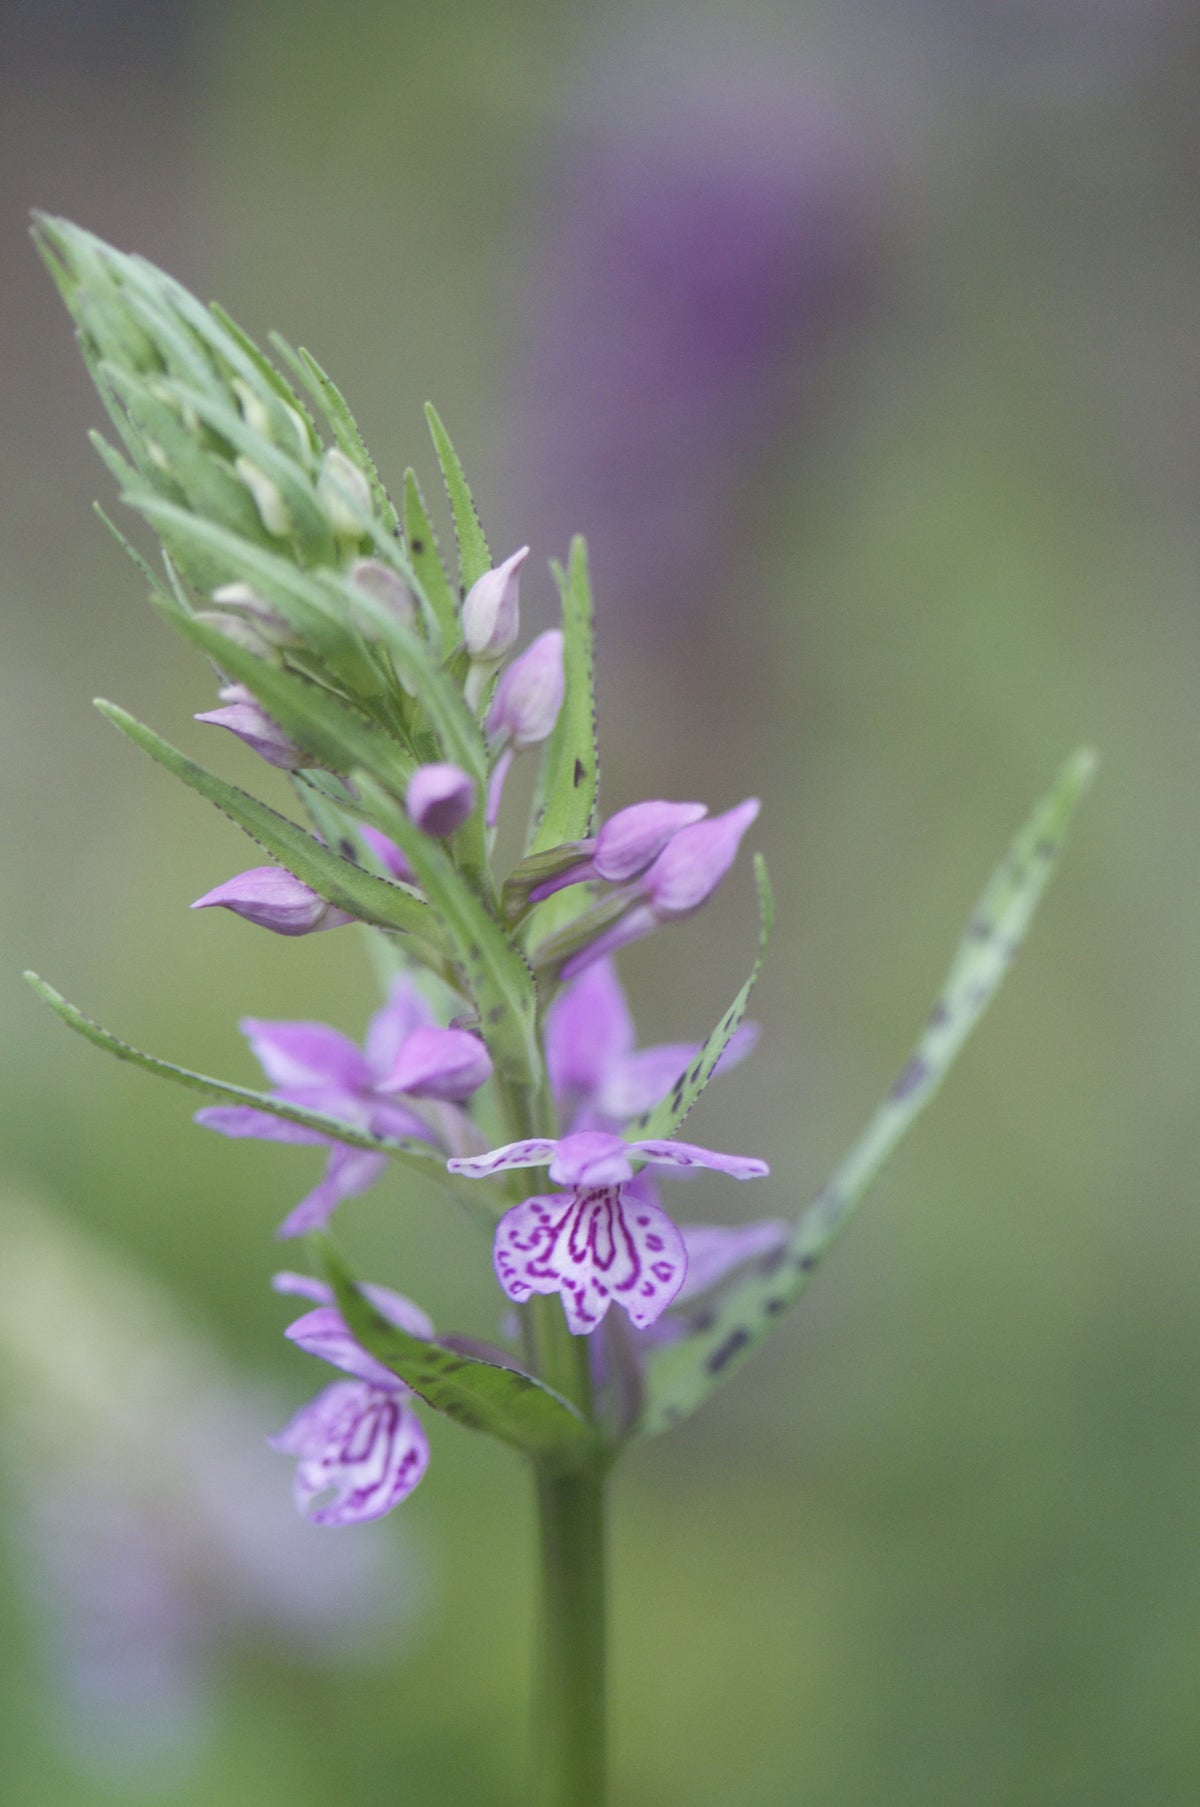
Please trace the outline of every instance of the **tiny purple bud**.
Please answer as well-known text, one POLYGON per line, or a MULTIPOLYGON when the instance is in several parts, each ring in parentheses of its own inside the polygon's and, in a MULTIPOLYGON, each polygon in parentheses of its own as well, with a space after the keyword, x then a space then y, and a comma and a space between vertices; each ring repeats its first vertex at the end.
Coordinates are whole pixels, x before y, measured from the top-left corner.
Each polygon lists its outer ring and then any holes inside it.
POLYGON ((682 918, 700 907, 715 889, 735 860, 742 835, 759 814, 760 802, 753 797, 721 815, 690 825, 676 833, 644 876, 643 887, 655 918, 661 921, 682 918))
POLYGON ((390 838, 380 831, 366 824, 360 824, 358 831, 363 840, 391 876, 405 883, 415 883, 415 875, 405 854, 390 838))
POLYGON ((233 733, 268 763, 285 770, 296 771, 311 763, 309 757, 263 710, 251 692, 243 686, 231 683, 220 690, 219 695, 226 707, 194 715, 197 721, 218 725, 233 733))
POLYGON ((455 765, 446 763, 429 763, 416 768, 407 788, 406 805, 413 822, 426 834, 439 838, 448 837, 467 820, 475 806, 475 784, 471 777, 455 765))
POLYGON ((491 664, 499 662, 514 645, 519 629, 519 571, 530 551, 527 545, 478 579, 471 587, 462 605, 462 624, 467 651, 473 660, 491 664))
POLYGON ((548 630, 540 635, 501 675, 487 718, 487 732, 493 736, 504 736, 515 751, 522 751, 545 740, 553 731, 564 697, 563 636, 560 630, 548 630))
POLYGON ((355 562, 350 571, 350 579, 356 586, 385 607, 395 620, 408 629, 414 627, 417 619, 417 605, 408 587, 398 573, 378 559, 362 558, 355 562))
POLYGON ((623 883, 645 871, 678 832, 706 817, 707 809, 704 804, 648 801, 618 811, 598 832, 592 861, 596 874, 610 883, 623 883))
POLYGON ((283 935, 295 936, 330 928, 356 920, 351 914, 328 903, 309 887, 281 868, 270 866, 249 870, 220 885, 194 902, 192 908, 223 907, 252 922, 283 935))
POLYGON ((403 1042, 389 1076, 376 1084, 380 1093, 400 1092, 412 1097, 459 1103, 472 1094, 492 1075, 492 1063, 486 1047, 478 1037, 464 1030, 426 1026, 415 1029, 403 1042))

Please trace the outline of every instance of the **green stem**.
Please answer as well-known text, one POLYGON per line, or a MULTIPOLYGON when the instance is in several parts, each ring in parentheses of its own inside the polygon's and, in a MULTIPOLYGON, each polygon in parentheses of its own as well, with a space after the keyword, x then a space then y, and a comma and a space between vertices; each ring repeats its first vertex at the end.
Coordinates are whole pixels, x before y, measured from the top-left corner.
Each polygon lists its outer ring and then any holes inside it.
POLYGON ((568 1475, 537 1474, 542 1574, 542 1598, 534 1729, 535 1783, 533 1798, 538 1807, 602 1807, 606 1799, 606 1578, 603 1473, 592 1471, 568 1475))

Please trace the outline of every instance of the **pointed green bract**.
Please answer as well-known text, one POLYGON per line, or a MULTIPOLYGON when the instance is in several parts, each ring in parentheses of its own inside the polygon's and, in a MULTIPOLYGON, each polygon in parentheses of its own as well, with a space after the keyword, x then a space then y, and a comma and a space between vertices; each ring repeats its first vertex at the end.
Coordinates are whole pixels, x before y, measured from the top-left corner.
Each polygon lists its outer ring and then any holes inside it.
POLYGON ((234 786, 210 773, 117 706, 98 698, 96 707, 124 734, 170 772, 219 808, 285 869, 328 902, 377 927, 414 934, 440 957, 445 947, 441 927, 428 905, 406 889, 368 872, 324 847, 305 829, 234 786))
POLYGON ((444 426, 432 404, 427 404, 425 410, 451 508, 458 547, 460 584, 463 594, 492 566, 492 560, 475 505, 461 464, 444 426))
POLYGON ((850 1153, 800 1218, 788 1245, 757 1264, 677 1341, 647 1353, 643 1410, 635 1435, 654 1436, 689 1415, 758 1348, 805 1286, 891 1154, 933 1096, 1005 976, 1057 860, 1070 819, 1095 770, 1096 756, 1086 748, 1069 761, 1052 790, 1038 805, 987 885, 967 924, 941 994, 903 1071, 850 1153))
POLYGON ((314 357, 302 346, 297 352, 279 334, 271 334, 271 341, 325 415, 339 447, 366 478, 376 509, 387 532, 392 533, 399 524, 397 513, 347 402, 341 391, 314 357))
POLYGON ((405 474, 404 509, 404 531, 407 554, 419 586, 439 626, 443 656, 449 656, 460 638, 458 604, 445 570, 435 532, 414 471, 410 467, 405 474))
POLYGON ((368 1302, 329 1235, 318 1233, 308 1239, 336 1299, 338 1309, 355 1340, 434 1409, 470 1429, 482 1431, 532 1457, 544 1471, 571 1472, 587 1465, 596 1455, 596 1439, 579 1412, 563 1398, 524 1372, 485 1361, 411 1335, 386 1319, 368 1302))
POLYGON ((433 1179, 444 1179, 444 1159, 437 1149, 419 1142, 375 1136, 357 1126, 328 1115, 276 1099, 269 1094, 204 1075, 139 1050, 93 1021, 33 972, 23 975, 44 1002, 75 1032, 116 1057, 182 1086, 233 1105, 249 1107, 359 1148, 388 1155, 433 1179))
POLYGON ((565 694, 555 727, 545 746, 534 801, 532 828, 525 854, 532 856, 588 835, 593 827, 598 790, 598 761, 596 743, 593 660, 592 606, 586 543, 577 535, 571 546, 567 571, 554 567, 561 592, 565 694))
POLYGON ((756 855, 754 862, 760 917, 759 948, 751 973, 691 1064, 679 1077, 672 1089, 646 1114, 629 1125, 625 1133, 630 1140, 659 1140, 672 1136, 686 1118, 706 1088, 730 1040, 745 1017, 750 997, 760 973, 774 923, 773 897, 765 862, 761 855, 756 855))

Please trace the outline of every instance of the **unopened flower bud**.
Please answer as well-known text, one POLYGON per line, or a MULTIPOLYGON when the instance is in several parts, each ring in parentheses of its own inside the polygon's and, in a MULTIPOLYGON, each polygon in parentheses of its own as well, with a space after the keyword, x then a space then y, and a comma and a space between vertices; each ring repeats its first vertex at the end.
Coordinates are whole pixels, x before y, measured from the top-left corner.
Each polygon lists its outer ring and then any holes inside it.
POLYGON ((526 546, 483 575, 472 586, 462 604, 462 624, 466 648, 472 660, 488 664, 498 663, 515 643, 519 630, 519 571, 530 551, 526 546))
POLYGON ((716 888, 735 860, 743 833, 759 814, 760 802, 752 798, 719 816, 697 822, 675 834, 641 881, 651 909, 659 921, 682 918, 700 907, 716 888))
POLYGON ((361 558, 354 563, 349 574, 352 582, 384 607, 401 626, 411 629, 415 626, 418 614, 416 602, 406 583, 396 571, 379 559, 361 558))
POLYGON ((390 838, 380 831, 366 824, 359 824, 358 833, 391 877, 410 884, 415 881, 415 875, 405 854, 390 838))
POLYGON ((234 645, 260 658, 273 660, 276 656, 276 647, 260 629, 241 615, 219 610, 202 610, 196 612, 196 621, 215 630, 234 645))
POLYGON ((350 913, 330 904, 309 887, 281 868, 269 866, 249 870, 220 885, 194 902, 191 908, 221 907, 278 934, 296 936, 345 924, 356 920, 350 913))
POLYGON ((624 883, 646 870, 678 832, 706 817, 707 807, 699 803, 675 803, 667 801, 647 801, 619 811, 606 822, 597 835, 592 864, 597 876, 611 883, 624 883))
POLYGON ((471 777, 453 764, 431 763, 417 767, 407 787, 406 806, 413 821, 425 834, 440 838, 453 834, 470 816, 475 804, 475 784, 471 777))
POLYGON ((242 685, 231 684, 223 687, 219 694, 224 707, 194 715, 197 721, 218 725, 233 733, 264 760, 280 769, 296 771, 312 763, 309 757, 262 708, 251 692, 242 685))
POLYGON ((294 638, 292 629, 284 616, 247 583, 235 581, 220 586, 212 592, 212 600, 222 611, 230 611, 248 618, 264 636, 281 643, 294 638))
POLYGON ((371 497, 369 485, 361 470, 336 446, 326 451, 317 484, 317 497, 336 536, 349 539, 360 539, 371 511, 371 497))
POLYGON ((277 485, 264 471, 245 456, 238 456, 234 462, 234 469, 252 496, 264 528, 275 537, 287 538, 292 530, 292 522, 289 510, 277 485))
POLYGON ((564 697, 563 635, 560 630, 552 629, 541 634, 501 675, 487 718, 487 732, 494 737, 504 736, 515 751, 525 750, 545 740, 553 731, 564 697))
POLYGON ((401 1092, 411 1097, 457 1103, 467 1098, 491 1077, 492 1064, 487 1048, 480 1038, 465 1030, 427 1026, 415 1029, 403 1041, 391 1074, 376 1087, 381 1093, 401 1092))

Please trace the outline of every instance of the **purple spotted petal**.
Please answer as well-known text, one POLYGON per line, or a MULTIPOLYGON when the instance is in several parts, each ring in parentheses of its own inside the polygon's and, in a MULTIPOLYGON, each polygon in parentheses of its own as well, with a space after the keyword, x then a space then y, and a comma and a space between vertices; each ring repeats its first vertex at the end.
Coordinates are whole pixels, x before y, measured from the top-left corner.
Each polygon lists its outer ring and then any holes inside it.
POLYGON ((412 980, 403 974, 393 980, 386 1003, 373 1016, 368 1027, 365 1045, 366 1057, 375 1080, 391 1072, 403 1042, 417 1030, 432 1023, 435 1017, 431 1006, 412 980))
POLYGON ((553 1183, 574 1187, 600 1187, 618 1185, 633 1178, 633 1168, 630 1159, 630 1145, 621 1137, 610 1132, 593 1130, 574 1133, 559 1140, 549 1164, 549 1177, 553 1183))
POLYGON ((321 1182, 287 1217, 276 1232, 278 1238, 287 1239, 323 1227, 339 1204, 346 1198, 359 1195, 370 1187, 387 1167, 387 1156, 343 1145, 334 1145, 321 1182))
POLYGON ((634 1324, 642 1328, 654 1322, 678 1294, 686 1276, 687 1258, 682 1236, 666 1214, 645 1199, 624 1198, 618 1187, 533 1197, 508 1210, 497 1226, 493 1257, 498 1280, 509 1297, 520 1303, 532 1294, 560 1292, 570 1332, 579 1336, 593 1331, 614 1302, 623 1307, 634 1324))
POLYGON ((246 1138, 288 1143, 327 1145, 330 1138, 314 1130, 250 1107, 230 1106, 216 1106, 202 1109, 195 1113, 194 1122, 232 1138, 246 1138))
POLYGON ((273 1448, 300 1458, 294 1482, 298 1508, 314 1524, 338 1526, 366 1522, 384 1515, 410 1493, 423 1476, 428 1463, 428 1444, 422 1427, 401 1393, 378 1389, 358 1381, 335 1382, 301 1410, 271 1442, 273 1448), (332 1490, 335 1496, 329 1504, 313 1509, 313 1500, 332 1490))
POLYGON ((597 875, 612 884, 624 883, 646 870, 678 831, 706 817, 707 808, 704 804, 646 801, 617 812, 598 832, 593 860, 597 875))
POLYGON ((583 977, 560 993, 547 1013, 545 1031, 546 1059, 555 1099, 565 1102, 588 1097, 599 1089, 613 1064, 633 1049, 636 1034, 625 996, 611 961, 597 961, 583 977))
POLYGON ((402 1389, 404 1384, 398 1377, 361 1347, 351 1334, 339 1311, 333 1305, 321 1305, 293 1322, 285 1332, 285 1336, 307 1352, 363 1381, 382 1389, 402 1389))
POLYGON ((271 1084, 287 1088, 333 1085, 340 1091, 354 1091, 371 1083, 371 1071, 361 1050, 347 1036, 324 1024, 306 1021, 271 1021, 245 1017, 239 1025, 271 1084))
POLYGON ((492 1074, 492 1063, 486 1047, 480 1038, 464 1030, 431 1026, 417 1029, 404 1040, 389 1074, 376 1083, 381 1092, 402 1092, 414 1097, 451 1102, 461 1101, 473 1094, 492 1074))
POLYGON ((766 1219, 739 1226, 709 1225, 680 1225, 688 1257, 688 1270, 686 1280, 676 1299, 676 1304, 681 1304, 718 1285, 737 1269, 750 1260, 772 1254, 787 1244, 793 1227, 783 1219, 766 1219))
POLYGON ((530 1138, 499 1147, 479 1156, 454 1158, 447 1162, 448 1171, 467 1177, 487 1177, 502 1170, 546 1165, 558 1146, 557 1140, 549 1138, 530 1138))
POLYGON ((768 1163, 755 1158, 722 1154, 696 1145, 670 1140, 632 1141, 626 1145, 632 1152, 651 1162, 683 1168, 699 1167, 717 1171, 740 1180, 766 1176, 769 1172, 768 1163))

